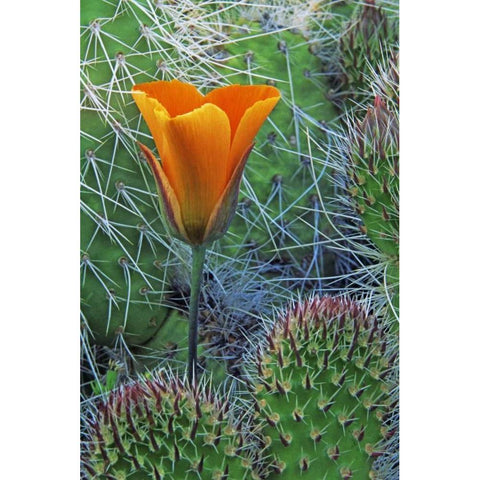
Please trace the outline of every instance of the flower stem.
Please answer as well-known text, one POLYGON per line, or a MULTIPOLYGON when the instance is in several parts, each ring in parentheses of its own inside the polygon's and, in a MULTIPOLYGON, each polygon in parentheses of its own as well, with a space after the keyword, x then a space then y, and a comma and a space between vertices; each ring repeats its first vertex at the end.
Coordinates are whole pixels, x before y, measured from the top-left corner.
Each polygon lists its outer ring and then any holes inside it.
POLYGON ((198 316, 199 298, 201 286, 204 263, 205 263, 206 248, 203 244, 198 246, 192 246, 192 266, 191 289, 190 301, 189 320, 189 342, 188 365, 187 375, 189 383, 192 385, 196 376, 197 358, 198 328, 198 316))

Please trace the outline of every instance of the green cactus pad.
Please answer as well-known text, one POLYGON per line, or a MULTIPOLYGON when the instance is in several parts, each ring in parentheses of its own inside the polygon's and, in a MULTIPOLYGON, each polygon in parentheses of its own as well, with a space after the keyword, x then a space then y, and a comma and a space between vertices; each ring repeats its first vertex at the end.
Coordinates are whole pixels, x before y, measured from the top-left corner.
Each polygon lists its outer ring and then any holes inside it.
POLYGON ((318 142, 325 139, 337 114, 327 96, 329 88, 328 81, 321 75, 321 62, 312 52, 310 42, 300 34, 282 30, 265 33, 258 23, 246 22, 231 33, 229 42, 225 45, 226 59, 219 71, 233 83, 274 85, 281 91, 282 99, 256 138, 256 145, 247 165, 245 178, 252 190, 242 189, 247 195, 241 198, 239 212, 232 225, 229 240, 237 249, 240 242, 247 246, 257 246, 264 259, 275 252, 289 263, 294 257, 297 261, 311 252, 309 248, 302 246, 314 243, 315 228, 308 212, 312 207, 310 198, 320 188, 328 188, 322 178, 323 165, 318 161, 318 142), (306 227, 305 222, 312 223, 311 227, 306 227))
POLYGON ((365 117, 358 127, 355 137, 351 139, 351 148, 349 162, 349 174, 352 184, 350 191, 355 201, 355 209, 362 219, 364 224, 361 228, 382 252, 388 255, 398 256, 399 228, 399 141, 398 118, 386 108, 385 104, 380 97, 376 97, 374 108, 369 108, 365 117))
MULTIPOLYGON (((398 111, 391 112, 381 98, 377 96, 373 108, 369 108, 362 122, 357 125, 351 130, 350 135, 347 173, 350 180, 349 192, 355 209, 362 221, 360 228, 363 233, 367 235, 381 253, 387 268, 387 283, 394 286, 398 296, 399 240, 399 138, 398 111)), ((398 297, 394 301, 398 303, 398 297)))
POLYGON ((260 456, 261 446, 256 439, 245 434, 241 421, 233 419, 230 402, 222 400, 205 384, 192 389, 176 377, 166 378, 160 374, 142 382, 137 382, 112 392, 106 401, 99 404, 86 430, 86 439, 82 448, 82 470, 84 479, 113 480, 176 480, 180 479, 233 480, 266 478, 258 472, 261 468, 260 456))
POLYGON ((256 356, 256 371, 252 383, 259 416, 265 423, 265 435, 270 438, 270 450, 274 458, 272 478, 292 479, 300 475, 302 479, 328 480, 355 479, 364 480, 372 477, 374 459, 382 454, 381 441, 391 433, 384 424, 384 419, 389 411, 391 403, 387 381, 393 360, 388 357, 386 339, 376 319, 368 315, 363 306, 345 298, 317 297, 297 304, 281 316, 276 326, 268 336, 267 347, 256 356))

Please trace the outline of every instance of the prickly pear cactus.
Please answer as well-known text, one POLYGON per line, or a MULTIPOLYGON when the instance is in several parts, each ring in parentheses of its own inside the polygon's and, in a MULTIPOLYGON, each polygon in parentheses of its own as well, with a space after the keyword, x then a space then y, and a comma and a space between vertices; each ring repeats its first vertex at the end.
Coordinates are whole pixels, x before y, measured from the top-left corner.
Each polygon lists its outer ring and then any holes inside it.
POLYGON ((348 172, 351 182, 350 192, 355 202, 355 208, 364 223, 359 227, 384 254, 393 258, 393 262, 398 262, 399 242, 399 129, 397 116, 388 110, 384 102, 380 97, 376 97, 373 108, 368 108, 365 118, 357 127, 355 137, 350 139, 351 149, 349 159, 348 172))
POLYGON ((352 18, 344 27, 339 39, 336 51, 331 57, 329 67, 332 74, 331 78, 333 91, 331 97, 337 106, 353 108, 363 105, 372 99, 372 90, 370 82, 371 70, 377 68, 377 63, 381 62, 386 52, 398 45, 398 28, 396 15, 398 7, 394 2, 390 5, 382 6, 382 1, 366 0, 366 2, 359 2, 357 9, 352 18), (389 9, 389 14, 385 13, 389 9))
POLYGON ((334 297, 316 297, 299 303, 280 316, 279 321, 267 338, 267 346, 258 352, 252 382, 259 417, 265 424, 265 433, 271 440, 269 449, 274 458, 270 478, 292 478, 333 480, 374 478, 374 460, 383 454, 382 441, 393 434, 385 422, 393 403, 388 380, 392 372, 395 353, 390 352, 386 337, 377 320, 368 314, 363 306, 346 298, 334 297))
POLYGON ((82 313, 88 330, 97 344, 113 345, 121 338, 129 345, 141 344, 153 337, 167 315, 163 292, 168 289, 162 264, 167 255, 168 249, 159 234, 159 214, 154 185, 150 180, 146 163, 138 156, 132 132, 138 128, 133 119, 138 115, 131 103, 129 91, 138 68, 144 68, 151 61, 134 47, 136 41, 141 41, 144 37, 134 28, 130 31, 125 21, 129 15, 124 8, 100 1, 86 2, 82 3, 81 67, 82 95, 81 127, 82 131, 81 197, 82 203, 81 223, 82 313), (131 62, 132 50, 136 52, 136 67, 131 62))
POLYGON ((337 209, 333 214, 340 233, 337 265, 339 278, 347 279, 342 287, 353 294, 360 292, 368 294, 374 302, 379 315, 394 321, 398 321, 399 287, 399 210, 399 130, 398 11, 398 2, 371 1, 358 6, 354 19, 344 26, 337 47, 337 52, 326 58, 336 91, 332 98, 342 110, 343 127, 336 140, 337 150, 334 156, 335 172, 331 179, 337 188, 337 209), (350 86, 347 79, 351 77, 357 83, 350 86), (347 72, 348 64, 351 71, 347 72))
MULTIPOLYGON (((399 136, 398 109, 393 97, 383 99, 377 95, 372 105, 367 108, 367 112, 350 117, 345 137, 340 140, 341 144, 337 161, 338 170, 339 202, 343 204, 344 212, 340 220, 346 257, 354 257, 354 270, 356 277, 347 287, 350 291, 359 290, 367 293, 375 299, 377 313, 384 307, 384 314, 392 320, 398 320, 399 293, 399 136), (342 220, 348 219, 348 223, 342 220)), ((381 84, 378 88, 391 87, 391 82, 381 84)))
POLYGON ((150 379, 125 386, 111 393, 106 401, 99 404, 85 431, 85 439, 82 449, 82 473, 84 479, 113 480, 139 480, 152 479, 175 480, 179 479, 232 480, 265 478, 261 472, 261 442, 252 435, 244 434, 242 422, 232 416, 231 405, 228 401, 219 399, 218 394, 203 383, 198 387, 190 388, 178 378, 159 374, 150 379))

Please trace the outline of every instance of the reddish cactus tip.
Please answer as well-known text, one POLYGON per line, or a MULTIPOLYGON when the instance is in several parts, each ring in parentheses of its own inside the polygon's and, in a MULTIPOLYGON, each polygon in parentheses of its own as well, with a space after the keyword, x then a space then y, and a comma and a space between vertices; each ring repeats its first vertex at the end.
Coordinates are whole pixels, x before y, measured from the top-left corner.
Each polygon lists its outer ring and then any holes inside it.
POLYGON ((377 458, 381 456, 383 453, 382 451, 378 450, 376 450, 372 444, 368 443, 365 446, 365 451, 369 456, 373 458, 377 458))
POLYGON ((382 98, 378 95, 376 95, 374 99, 374 107, 377 108, 383 108, 385 107, 385 103, 382 98))
POLYGON ((333 446, 335 447, 330 447, 327 451, 327 456, 328 454, 329 458, 335 462, 337 461, 340 455, 340 451, 338 445, 333 446))
POLYGON ((302 471, 307 471, 309 467, 309 459, 306 457, 305 457, 301 459, 299 463, 300 469, 302 471))
POLYGON ((286 433, 279 433, 279 437, 282 443, 285 447, 287 447, 291 444, 292 440, 292 436, 290 434, 286 433))
POLYGON ((344 480, 348 480, 353 477, 351 476, 353 475, 351 469, 347 467, 342 467, 340 470, 340 474, 342 479, 344 480))

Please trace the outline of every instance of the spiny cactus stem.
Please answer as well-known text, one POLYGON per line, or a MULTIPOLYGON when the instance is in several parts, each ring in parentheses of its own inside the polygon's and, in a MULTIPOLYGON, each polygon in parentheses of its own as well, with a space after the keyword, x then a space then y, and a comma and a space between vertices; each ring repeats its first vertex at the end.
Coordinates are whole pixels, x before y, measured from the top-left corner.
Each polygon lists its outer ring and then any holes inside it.
POLYGON ((189 383, 193 385, 194 379, 196 374, 197 358, 198 328, 198 314, 199 298, 204 264, 205 260, 206 248, 203 244, 198 246, 192 246, 192 265, 191 288, 190 302, 189 319, 189 342, 188 365, 188 369, 187 374, 189 383))

